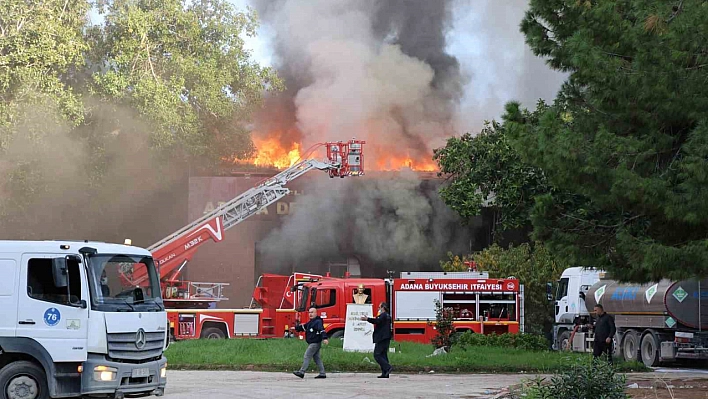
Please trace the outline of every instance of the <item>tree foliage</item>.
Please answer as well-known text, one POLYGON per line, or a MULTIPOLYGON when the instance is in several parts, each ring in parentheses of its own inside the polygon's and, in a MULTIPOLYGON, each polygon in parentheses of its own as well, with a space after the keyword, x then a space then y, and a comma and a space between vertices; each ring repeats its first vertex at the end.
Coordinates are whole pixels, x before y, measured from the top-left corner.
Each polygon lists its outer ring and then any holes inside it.
POLYGON ((257 65, 244 47, 243 35, 254 35, 258 24, 255 12, 237 12, 227 0, 48 0, 42 1, 6 0, 0 8, 0 182, 0 224, 4 227, 2 235, 13 238, 88 237, 106 239, 113 230, 122 241, 126 234, 147 231, 131 221, 133 216, 149 214, 149 201, 160 202, 159 194, 189 169, 206 169, 222 162, 250 156, 254 148, 248 130, 253 111, 261 105, 263 94, 284 87, 274 70, 257 65), (91 25, 88 15, 90 9, 99 11, 104 19, 97 25, 91 25))
MULTIPOLYGON (((80 98, 65 81, 71 73, 84 65, 83 54, 88 48, 82 33, 89 4, 84 0, 48 0, 40 2, 17 0, 5 0, 0 8, 0 153, 6 150, 15 132, 18 122, 24 122, 32 116, 28 108, 32 105, 57 107, 56 117, 77 124, 82 122, 82 110, 80 98)), ((28 134, 40 134, 43 123, 32 127, 28 134)), ((31 126, 24 125, 26 130, 31 126)))
POLYGON ((443 270, 454 270, 454 265, 470 260, 475 260, 479 270, 487 272, 491 278, 506 278, 512 276, 519 279, 524 286, 525 310, 525 332, 534 333, 548 332, 553 320, 553 304, 547 301, 546 290, 546 283, 556 281, 567 266, 556 259, 542 243, 537 242, 532 244, 526 243, 505 249, 495 244, 484 250, 474 254, 464 256, 461 261, 459 257, 448 253, 449 260, 440 263, 443 270))
MULTIPOLYGON (((462 136, 448 139, 445 147, 435 150, 433 159, 438 163, 441 175, 447 175, 450 181, 440 189, 441 197, 446 204, 466 219, 480 215, 483 207, 492 209, 496 215, 494 222, 494 239, 498 240, 502 231, 528 226, 535 197, 550 190, 543 172, 539 169, 523 162, 508 140, 505 127, 493 121, 485 124, 481 132, 474 136, 468 133, 462 136)), ((540 102, 539 110, 546 105, 540 102)))
POLYGON ((93 75, 93 89, 103 96, 129 104, 150 121, 155 130, 151 136, 153 146, 162 150, 175 150, 213 160, 249 157, 253 151, 244 122, 248 120, 255 106, 259 106, 264 91, 282 89, 282 84, 272 69, 261 67, 249 59, 241 34, 254 35, 257 25, 255 13, 238 12, 225 0, 188 1, 184 0, 113 0, 105 4, 105 24, 91 30, 92 62, 100 67, 93 75))
POLYGON ((453 342, 453 335, 455 332, 453 321, 454 317, 454 310, 450 307, 443 307, 440 301, 436 299, 435 301, 436 317, 435 330, 436 328, 436 334, 431 340, 432 345, 436 348, 443 348, 447 353, 451 350, 453 342))
POLYGON ((539 196, 533 215, 534 235, 570 263, 605 268, 617 278, 641 282, 663 278, 678 279, 708 274, 708 161, 708 47, 708 3, 704 1, 566 1, 534 0, 520 27, 535 54, 547 57, 553 67, 570 73, 553 106, 544 110, 537 120, 515 103, 508 105, 504 120, 514 146, 524 161, 543 170, 549 181, 560 193, 539 196))

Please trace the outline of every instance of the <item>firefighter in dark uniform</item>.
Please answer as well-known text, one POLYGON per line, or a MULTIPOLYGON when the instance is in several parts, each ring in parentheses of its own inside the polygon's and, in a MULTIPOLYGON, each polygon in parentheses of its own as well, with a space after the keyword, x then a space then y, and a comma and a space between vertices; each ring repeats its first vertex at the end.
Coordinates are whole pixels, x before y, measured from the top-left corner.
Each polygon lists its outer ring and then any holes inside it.
POLYGON ((604 311, 604 307, 600 304, 596 304, 594 308, 597 318, 594 328, 593 357, 598 358, 604 354, 606 354, 608 360, 612 365, 613 343, 613 339, 616 332, 615 322, 613 317, 604 311))

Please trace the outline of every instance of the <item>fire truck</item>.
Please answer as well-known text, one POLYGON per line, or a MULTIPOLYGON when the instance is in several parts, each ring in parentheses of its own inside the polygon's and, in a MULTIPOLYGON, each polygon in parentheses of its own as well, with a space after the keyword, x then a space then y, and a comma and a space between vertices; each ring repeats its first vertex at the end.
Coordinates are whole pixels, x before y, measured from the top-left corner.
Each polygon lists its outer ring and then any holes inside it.
MULTIPOLYGON (((330 178, 364 175, 364 160, 363 147, 365 141, 352 139, 348 141, 317 143, 304 152, 299 162, 277 174, 260 182, 255 186, 212 211, 147 248, 152 254, 158 265, 163 300, 168 311, 171 339, 186 339, 260 336, 271 337, 276 335, 276 327, 268 325, 274 321, 276 307, 261 309, 216 309, 216 303, 227 299, 223 294, 224 283, 187 282, 181 278, 181 273, 200 246, 209 241, 219 242, 223 240, 223 233, 291 193, 286 184, 308 172, 315 169, 327 172, 330 178), (307 159, 321 146, 326 148, 326 160, 307 159)), ((294 307, 294 302, 288 302, 290 297, 285 292, 286 288, 297 284, 305 275, 266 278, 270 287, 282 289, 278 294, 281 299, 276 308, 294 307)), ((120 274, 121 281, 130 286, 141 287, 149 282, 149 275, 139 270, 128 270, 120 274)))
MULTIPOLYGON (((368 278, 341 278, 310 276, 301 276, 300 282, 289 280, 293 285, 289 288, 295 301, 293 309, 287 308, 292 303, 282 298, 286 307, 275 308, 275 328, 286 336, 294 321, 288 314, 307 321, 307 310, 312 307, 318 309, 328 335, 333 338, 343 338, 348 303, 353 303, 359 287, 363 285, 367 303, 372 304, 372 309, 376 309, 379 303, 385 301, 390 304, 394 340, 429 343, 436 334, 436 300, 444 308, 451 308, 453 312, 453 325, 456 332, 472 331, 476 333, 487 334, 518 333, 523 331, 523 316, 524 312, 523 287, 517 278, 493 279, 484 272, 401 272, 399 278, 376 279, 368 278)), ((263 279, 254 292, 254 298, 261 306, 266 315, 276 304, 262 293, 276 293, 280 287, 270 287, 271 277, 263 279)))

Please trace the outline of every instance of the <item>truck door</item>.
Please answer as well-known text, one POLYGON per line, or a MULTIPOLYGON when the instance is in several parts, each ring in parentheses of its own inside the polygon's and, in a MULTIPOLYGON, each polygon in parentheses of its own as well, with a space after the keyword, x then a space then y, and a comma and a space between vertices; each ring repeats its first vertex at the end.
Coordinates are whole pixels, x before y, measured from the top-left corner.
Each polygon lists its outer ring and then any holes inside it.
POLYGON ((556 297, 555 316, 556 323, 565 323, 572 322, 572 318, 568 322, 567 315, 569 310, 568 307, 568 292, 569 278, 561 278, 558 285, 556 293, 556 297))
POLYGON ((68 260, 62 255, 55 256, 44 254, 25 254, 22 258, 22 264, 20 271, 19 307, 17 317, 17 336, 30 338, 40 343, 49 353, 55 361, 86 361, 87 352, 88 309, 86 305, 89 301, 89 293, 84 269, 77 259, 68 260), (55 259, 64 259, 63 272, 57 266, 55 259))
POLYGON ((17 290, 18 280, 18 262, 14 259, 4 259, 0 258, 0 309, 2 309, 2 317, 0 317, 0 337, 14 337, 16 333, 18 300, 17 290))

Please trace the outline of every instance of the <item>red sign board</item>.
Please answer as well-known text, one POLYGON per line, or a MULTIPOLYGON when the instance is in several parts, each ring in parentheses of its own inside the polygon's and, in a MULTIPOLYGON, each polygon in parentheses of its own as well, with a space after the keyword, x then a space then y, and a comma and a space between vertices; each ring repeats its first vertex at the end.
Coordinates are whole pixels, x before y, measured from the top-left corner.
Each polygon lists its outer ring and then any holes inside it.
POLYGON ((394 279, 394 289, 397 291, 443 291, 466 292, 519 292, 519 282, 515 279, 394 279))

